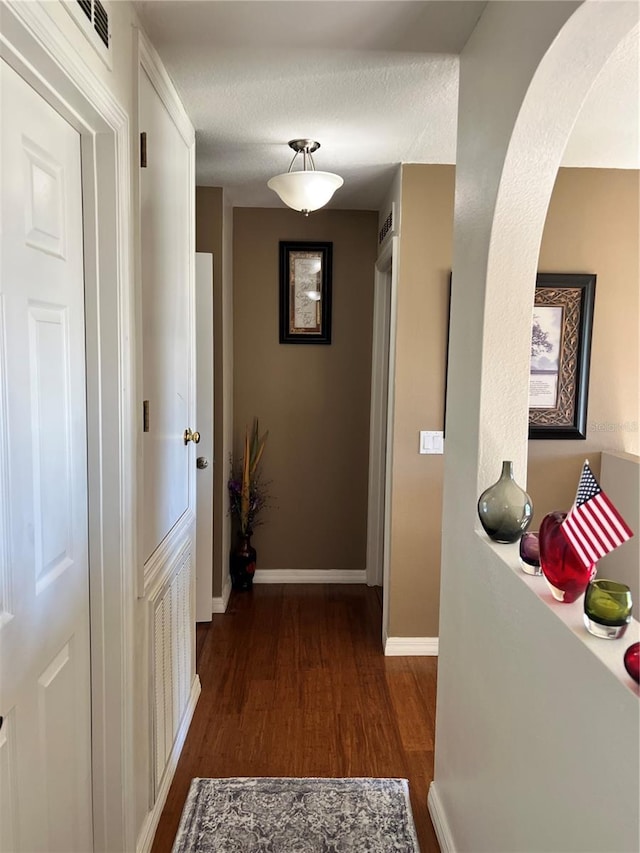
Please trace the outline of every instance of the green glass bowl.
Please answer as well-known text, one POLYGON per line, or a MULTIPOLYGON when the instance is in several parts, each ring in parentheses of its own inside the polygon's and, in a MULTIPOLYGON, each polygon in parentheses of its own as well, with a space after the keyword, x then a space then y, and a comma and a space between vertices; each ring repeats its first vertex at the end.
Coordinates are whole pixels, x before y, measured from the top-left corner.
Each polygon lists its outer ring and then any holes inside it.
POLYGON ((629 587, 622 583, 604 579, 597 579, 590 582, 586 589, 584 603, 584 622, 588 631, 596 636, 609 639, 615 639, 623 636, 631 619, 632 611, 632 599, 629 587))

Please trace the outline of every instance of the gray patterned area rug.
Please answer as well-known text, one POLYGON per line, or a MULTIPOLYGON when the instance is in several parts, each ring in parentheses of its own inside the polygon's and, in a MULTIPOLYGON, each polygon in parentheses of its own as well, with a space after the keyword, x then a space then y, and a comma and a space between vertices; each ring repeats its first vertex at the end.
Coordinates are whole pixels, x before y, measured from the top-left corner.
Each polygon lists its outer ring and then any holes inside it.
POLYGON ((407 779, 365 778, 261 778, 197 778, 192 781, 173 848, 173 853, 420 853, 410 805, 407 779))

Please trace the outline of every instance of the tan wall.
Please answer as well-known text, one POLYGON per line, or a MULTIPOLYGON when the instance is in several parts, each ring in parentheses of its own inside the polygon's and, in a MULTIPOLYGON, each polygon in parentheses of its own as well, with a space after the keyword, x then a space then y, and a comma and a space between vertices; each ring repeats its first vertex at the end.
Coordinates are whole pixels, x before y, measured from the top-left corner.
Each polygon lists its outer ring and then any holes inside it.
MULTIPOLYGON (((399 270, 393 488, 389 636, 438 636, 442 457, 417 455, 419 429, 441 429, 444 391, 448 277, 451 263, 451 232, 453 217, 454 166, 409 165, 403 168, 402 197, 402 224, 399 270)), ((639 183, 636 171, 576 169, 561 169, 553 194, 541 248, 539 270, 550 272, 595 272, 597 279, 591 362, 587 441, 529 441, 528 489, 537 511, 534 527, 548 510, 568 508, 573 500, 582 462, 588 457, 599 472, 600 450, 639 452, 639 221, 639 183)))
POLYGON ((637 171, 587 169, 563 169, 559 173, 548 213, 540 255, 539 270, 549 272, 591 272, 597 274, 587 422, 587 439, 583 441, 529 441, 528 489, 534 501, 534 527, 547 512, 557 509, 567 510, 573 502, 582 463, 588 457, 598 475, 601 450, 640 453, 640 374, 639 309, 640 287, 639 260, 640 247, 639 200, 639 176, 637 171))
POLYGON ((222 249, 223 233, 223 192, 221 188, 209 187, 196 187, 196 251, 213 254, 213 275, 214 307, 212 321, 214 325, 214 456, 215 460, 214 481, 214 507, 213 596, 221 596, 223 570, 221 552, 215 545, 223 536, 222 528, 226 521, 226 502, 223 510, 217 505, 221 502, 215 498, 223 494, 227 471, 225 461, 219 458, 218 448, 222 447, 222 428, 225 403, 223 392, 222 370, 224 337, 225 332, 222 322, 222 297, 223 253, 222 249))
POLYGON ((273 506, 264 513, 265 524, 257 528, 253 542, 258 551, 258 569, 365 569, 373 286, 377 241, 377 214, 373 212, 319 211, 306 218, 291 210, 237 208, 234 212, 234 410, 236 456, 239 452, 245 425, 258 416, 262 429, 270 431, 263 464, 264 479, 269 480, 273 506), (279 345, 278 314, 279 286, 278 255, 280 240, 333 241, 332 345, 279 345))
POLYGON ((433 637, 438 635, 441 512, 443 469, 443 455, 419 455, 419 430, 443 430, 449 277, 451 266, 454 188, 455 171, 453 166, 406 165, 402 174, 402 224, 398 273, 398 285, 391 530, 389 610, 388 636, 433 637))

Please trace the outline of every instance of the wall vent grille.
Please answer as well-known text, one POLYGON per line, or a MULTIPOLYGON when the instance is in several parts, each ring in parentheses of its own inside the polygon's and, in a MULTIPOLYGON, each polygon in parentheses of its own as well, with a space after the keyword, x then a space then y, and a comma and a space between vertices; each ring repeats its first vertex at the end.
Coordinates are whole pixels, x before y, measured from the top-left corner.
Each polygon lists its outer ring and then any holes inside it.
POLYGON ((393 231, 393 207, 388 215, 379 232, 379 245, 381 245, 389 232, 393 231))
POLYGON ((109 16, 103 4, 98 0, 77 0, 77 2, 83 12, 90 22, 98 37, 108 50, 110 45, 109 26, 109 16))

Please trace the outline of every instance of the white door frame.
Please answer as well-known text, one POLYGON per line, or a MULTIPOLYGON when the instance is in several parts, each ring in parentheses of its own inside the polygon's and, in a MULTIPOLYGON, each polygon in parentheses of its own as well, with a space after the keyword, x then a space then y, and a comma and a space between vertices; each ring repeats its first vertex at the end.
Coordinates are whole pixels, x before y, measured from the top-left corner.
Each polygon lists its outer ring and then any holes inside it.
POLYGON ((198 457, 204 457, 208 462, 207 469, 198 472, 196 486, 196 591, 195 614, 196 622, 211 622, 213 610, 213 504, 214 490, 213 486, 214 470, 214 361, 213 318, 213 254, 196 252, 196 423, 201 436, 201 442, 197 450, 198 457))
POLYGON ((398 236, 390 236, 379 255, 375 266, 370 435, 366 573, 368 585, 383 585, 383 613, 382 636, 384 645, 387 636, 388 612, 391 492, 392 494, 394 391, 398 265, 398 236))
POLYGON ((135 586, 135 485, 136 431, 133 292, 131 266, 129 125, 127 116, 105 86, 80 61, 47 12, 45 2, 3 4, 0 55, 81 134, 85 257, 85 286, 90 594, 92 686, 92 782, 95 851, 135 849, 133 738, 133 646, 135 586))

